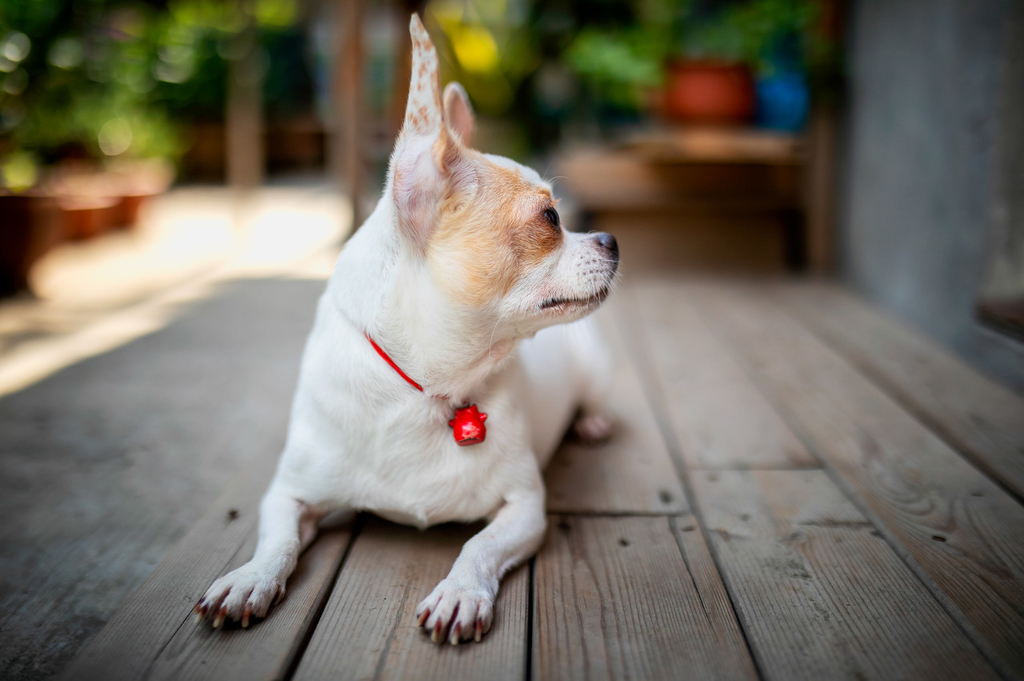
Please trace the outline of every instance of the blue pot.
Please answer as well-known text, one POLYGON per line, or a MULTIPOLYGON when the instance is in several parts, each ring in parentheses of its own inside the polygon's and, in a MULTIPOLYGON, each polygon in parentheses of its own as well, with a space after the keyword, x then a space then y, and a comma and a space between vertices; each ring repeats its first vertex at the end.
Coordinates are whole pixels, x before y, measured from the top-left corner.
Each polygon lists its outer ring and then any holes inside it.
POLYGON ((756 82, 757 109, 756 122, 759 127, 798 133, 803 127, 808 115, 810 98, 807 83, 803 74, 795 72, 782 72, 771 76, 759 77, 756 82))

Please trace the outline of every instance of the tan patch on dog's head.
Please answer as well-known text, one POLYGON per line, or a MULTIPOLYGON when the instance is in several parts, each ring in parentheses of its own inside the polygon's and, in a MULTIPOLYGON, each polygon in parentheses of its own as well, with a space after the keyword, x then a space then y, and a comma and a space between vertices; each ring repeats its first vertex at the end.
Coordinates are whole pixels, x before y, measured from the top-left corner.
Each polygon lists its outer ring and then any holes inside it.
POLYGON ((481 154, 466 150, 462 161, 471 165, 462 171, 474 177, 472 195, 460 191, 460 183, 455 183, 441 210, 438 226, 428 246, 427 255, 439 286, 455 301, 478 307, 506 294, 525 273, 539 264, 561 246, 563 237, 560 229, 552 225, 543 213, 555 203, 549 190, 530 181, 517 171, 492 163, 481 154))

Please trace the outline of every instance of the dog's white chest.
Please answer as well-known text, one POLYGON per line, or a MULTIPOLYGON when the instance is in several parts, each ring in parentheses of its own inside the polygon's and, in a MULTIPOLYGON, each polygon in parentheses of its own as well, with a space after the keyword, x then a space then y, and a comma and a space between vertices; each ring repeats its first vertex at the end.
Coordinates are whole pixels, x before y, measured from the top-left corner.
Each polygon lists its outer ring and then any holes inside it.
POLYGON ((456 412, 452 403, 421 393, 400 378, 372 348, 362 333, 345 323, 332 307, 324 303, 306 351, 288 439, 278 476, 296 497, 309 503, 366 510, 400 522, 421 526, 450 521, 470 521, 490 516, 506 501, 510 491, 539 484, 539 471, 559 441, 582 392, 582 363, 592 354, 577 342, 588 337, 582 328, 565 331, 546 330, 514 356, 471 397, 488 416, 486 441, 467 447, 459 447, 448 424, 456 412))
POLYGON ((471 521, 490 515, 501 505, 508 482, 537 464, 519 434, 509 437, 508 428, 522 428, 521 422, 496 403, 491 410, 490 431, 485 442, 460 448, 447 424, 449 405, 435 404, 420 394, 411 393, 407 398, 386 406, 354 400, 342 401, 318 399, 318 391, 331 389, 329 385, 303 385, 298 396, 292 431, 279 476, 309 501, 368 510, 395 521, 421 526, 450 521, 471 521))

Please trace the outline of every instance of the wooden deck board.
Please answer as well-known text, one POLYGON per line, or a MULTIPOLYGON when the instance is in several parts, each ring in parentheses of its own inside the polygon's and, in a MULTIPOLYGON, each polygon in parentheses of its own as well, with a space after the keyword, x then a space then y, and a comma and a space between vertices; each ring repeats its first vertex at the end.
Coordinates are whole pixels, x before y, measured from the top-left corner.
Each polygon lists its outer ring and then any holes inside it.
POLYGON ((745 631, 766 679, 790 680, 861 679, 1000 678, 959 628, 880 536, 822 471, 694 472, 694 489, 745 631))
POLYGON ((53 678, 80 653, 177 543, 186 536, 241 468, 253 461, 276 459, 283 441, 302 348, 322 284, 307 281, 257 280, 226 283, 213 298, 189 307, 160 331, 69 367, 21 391, 0 398, 0 513, 5 547, 0 556, 0 678, 33 681, 53 678))
MULTIPOLYGON (((282 603, 274 607, 272 616, 245 629, 236 626, 216 631, 206 623, 198 624, 188 620, 166 644, 147 672, 147 681, 186 679, 220 681, 255 681, 285 678, 300 651, 302 644, 316 622, 322 604, 326 599, 340 560, 350 540, 349 529, 344 527, 321 532, 316 542, 301 556, 295 571, 289 579, 287 596, 282 603)), ((228 568, 234 569, 251 559, 257 537, 252 533, 249 539, 234 556, 228 568)))
POLYGON ((646 355, 648 343, 652 358, 649 372, 665 395, 665 405, 671 426, 687 467, 691 469, 811 468, 820 465, 756 388, 734 358, 721 345, 693 305, 684 298, 674 298, 670 305, 643 305, 643 287, 630 293, 632 316, 638 339, 637 354, 646 355))
POLYGON ((1024 498, 1024 399, 986 377, 934 342, 833 285, 805 284, 780 287, 774 290, 788 309, 861 370, 893 395, 899 402, 972 459, 979 467, 1004 484, 1020 498, 1024 498))
POLYGON ((611 301, 610 309, 598 311, 599 323, 615 357, 615 374, 608 397, 607 412, 614 422, 614 434, 608 442, 595 445, 584 445, 569 439, 564 442, 545 471, 548 510, 552 512, 673 514, 687 512, 687 500, 632 360, 628 355, 618 327, 621 322, 617 301, 611 301))
POLYGON ((61 676, 68 681, 87 679, 108 680, 150 678, 270 679, 281 678, 296 651, 296 642, 306 634, 348 544, 349 532, 344 527, 325 534, 302 556, 295 577, 289 581, 287 599, 272 610, 272 616, 244 631, 210 631, 208 623, 196 624, 191 609, 214 579, 250 559, 255 543, 258 502, 272 471, 272 461, 265 461, 238 479, 174 548, 61 676))
POLYGON ((708 572, 709 559, 690 518, 682 520, 692 536, 679 545, 667 518, 605 518, 561 516, 551 521, 545 546, 536 559, 533 679, 556 681, 575 679, 752 679, 757 677, 746 647, 717 576, 708 572), (701 567, 691 574, 679 551, 693 552, 692 560, 701 567))
POLYGON ((424 531, 371 519, 356 541, 295 675, 296 681, 327 679, 410 679, 414 681, 437 679, 448 681, 455 678, 501 680, 525 679, 529 568, 522 566, 504 579, 496 602, 493 628, 481 644, 470 642, 457 646, 432 644, 428 635, 415 625, 414 608, 446 576, 462 545, 480 526, 446 525, 424 531))
POLYGON ((805 328, 751 288, 690 288, 709 318, 795 429, 806 439, 864 511, 925 580, 991 660, 1010 676, 1024 672, 1024 510, 1018 503, 805 328))

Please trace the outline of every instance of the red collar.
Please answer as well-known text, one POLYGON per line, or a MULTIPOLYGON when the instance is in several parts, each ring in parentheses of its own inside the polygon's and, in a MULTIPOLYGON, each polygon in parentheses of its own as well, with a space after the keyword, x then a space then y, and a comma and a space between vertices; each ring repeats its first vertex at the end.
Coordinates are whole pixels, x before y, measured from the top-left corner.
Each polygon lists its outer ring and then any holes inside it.
POLYGON ((380 357, 384 359, 403 379, 420 392, 424 392, 422 386, 409 377, 380 347, 369 335, 368 333, 364 333, 365 336, 380 357))
MULTIPOLYGON (((486 436, 486 428, 483 422, 487 420, 487 414, 480 412, 475 404, 456 409, 454 417, 448 424, 453 429, 456 442, 461 446, 468 446, 483 442, 486 436)), ((387 362, 406 382, 419 391, 425 393, 422 386, 409 377, 366 332, 363 333, 379 356, 387 362)), ((447 396, 437 398, 448 400, 447 396)))

